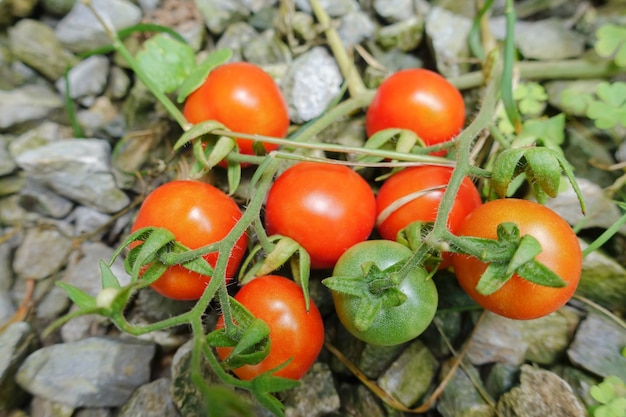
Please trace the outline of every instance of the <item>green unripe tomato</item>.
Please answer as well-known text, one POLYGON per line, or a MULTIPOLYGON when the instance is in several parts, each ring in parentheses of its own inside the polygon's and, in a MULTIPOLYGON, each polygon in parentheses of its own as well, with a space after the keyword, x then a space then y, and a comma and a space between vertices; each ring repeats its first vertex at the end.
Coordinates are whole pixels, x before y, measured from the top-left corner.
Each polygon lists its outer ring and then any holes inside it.
MULTIPOLYGON (((423 268, 419 267, 412 270, 401 282, 397 288, 406 296, 406 300, 398 306, 383 304, 367 329, 361 331, 355 323, 359 306, 361 299, 356 296, 331 290, 337 314, 341 322, 349 332, 359 339, 374 345, 397 345, 413 339, 422 333, 432 321, 436 312, 438 301, 438 293, 435 285, 423 268)), ((333 271, 333 277, 358 277, 364 275, 363 266, 373 262, 380 270, 384 270, 397 263, 406 260, 412 255, 412 251, 402 244, 393 241, 381 240, 370 240, 356 244, 346 251, 339 259, 333 271)))

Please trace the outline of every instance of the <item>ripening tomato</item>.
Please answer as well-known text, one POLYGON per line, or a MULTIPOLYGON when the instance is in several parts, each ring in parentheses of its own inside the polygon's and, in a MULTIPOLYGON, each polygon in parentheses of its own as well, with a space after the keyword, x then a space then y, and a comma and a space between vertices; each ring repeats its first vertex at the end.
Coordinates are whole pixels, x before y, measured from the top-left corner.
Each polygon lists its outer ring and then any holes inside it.
MULTIPOLYGON (((133 232, 141 228, 150 226, 166 228, 173 233, 177 240, 191 249, 195 249, 219 241, 229 233, 242 215, 238 205, 227 195, 212 185, 198 181, 176 180, 160 186, 150 193, 143 202, 132 228, 133 232)), ((200 298, 210 278, 188 270, 177 264, 166 270, 164 274, 150 286, 161 295, 178 300, 192 300, 200 298)), ((227 278, 232 278, 236 273, 247 246, 248 236, 244 233, 236 243, 230 255, 226 272, 227 278)), ((203 257, 214 267, 217 260, 217 253, 209 253, 203 257)))
MULTIPOLYGON (((195 124, 207 120, 216 120, 235 132, 282 138, 286 136, 290 121, 286 102, 280 89, 271 76, 256 65, 244 62, 234 62, 221 65, 211 71, 202 85, 188 96, 182 112, 188 121, 195 124)), ((240 153, 254 155, 253 141, 245 139, 238 138, 237 143, 240 153)), ((279 145, 263 144, 267 152, 277 149, 279 145)))
MULTIPOLYGON (((438 166, 419 166, 405 169, 391 176, 383 184, 376 195, 377 217, 377 229, 383 238, 389 240, 396 240, 398 232, 413 222, 419 221, 426 222, 435 221, 445 188, 423 192, 426 190, 435 187, 447 185, 453 172, 453 168, 438 166), (412 194, 417 198, 407 200, 412 194)), ((468 214, 482 204, 479 193, 470 178, 466 177, 463 181, 454 201, 452 208, 449 214, 447 226, 450 231, 454 233, 468 214)), ((444 261, 441 265, 442 268, 449 266, 449 256, 444 253, 444 261)))
POLYGON ((352 169, 342 165, 307 162, 301 162, 290 167, 276 179, 268 193, 265 214, 266 228, 269 234, 277 234, 289 237, 299 243, 310 255, 312 268, 320 269, 333 267, 338 258, 351 246, 368 238, 374 226, 375 218, 375 197, 368 183, 352 169))
POLYGON ((573 295, 577 287, 581 273, 582 257, 580 246, 576 235, 568 224, 557 214, 549 208, 534 202, 512 198, 491 201, 478 208, 467 217, 457 231, 458 236, 472 236, 493 239, 497 238, 497 225, 508 221, 517 224, 521 236, 528 234, 537 239, 541 245, 543 251, 534 258, 553 271, 568 284, 564 287, 556 288, 536 284, 515 275, 500 288, 491 294, 486 296, 477 292, 475 288, 487 265, 475 258, 467 255, 456 254, 452 256, 455 273, 462 288, 478 303, 486 309, 511 319, 531 319, 544 316, 555 311, 566 303, 573 295))
MULTIPOLYGON (((407 274, 397 288, 406 296, 406 300, 398 306, 383 304, 375 315, 369 328, 362 330, 357 327, 356 320, 360 311, 361 299, 353 295, 331 290, 335 307, 338 317, 345 328, 357 338, 370 344, 379 345, 397 345, 413 339, 422 333, 432 321, 436 312, 438 303, 438 294, 435 284, 422 267, 416 267, 407 274)), ((341 256, 333 271, 333 276, 344 278, 355 278, 362 277, 365 265, 374 263, 380 270, 384 270, 400 262, 406 261, 412 255, 412 251, 402 244, 386 240, 369 240, 357 244, 352 247, 341 256)))
MULTIPOLYGON (((322 318, 318 309, 311 299, 308 313, 306 309, 304 295, 300 286, 293 281, 283 277, 274 275, 266 275, 254 279, 242 287, 237 293, 234 298, 247 308, 254 316, 265 321, 270 330, 271 347, 268 356, 256 365, 247 365, 234 369, 233 373, 243 380, 248 380, 276 367, 291 359, 288 365, 273 374, 274 375, 292 379, 299 379, 303 377, 314 363, 323 345, 324 339, 324 327, 322 318)), ((223 360, 230 354, 233 348, 216 348, 219 357, 223 360)), ((221 315, 215 328, 224 328, 224 319, 221 315)))
POLYGON ((434 145, 451 140, 463 128, 465 120, 465 106, 461 92, 443 77, 435 72, 421 68, 401 70, 393 74, 381 83, 366 113, 366 127, 367 135, 371 136, 378 131, 389 128, 401 128, 413 131, 428 145, 434 145))

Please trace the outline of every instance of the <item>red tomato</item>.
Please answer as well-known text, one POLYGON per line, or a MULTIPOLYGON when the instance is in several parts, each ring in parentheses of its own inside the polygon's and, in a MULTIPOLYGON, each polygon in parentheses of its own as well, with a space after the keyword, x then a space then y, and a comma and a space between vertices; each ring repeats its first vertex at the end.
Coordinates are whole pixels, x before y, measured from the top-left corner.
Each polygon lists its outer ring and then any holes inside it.
MULTIPOLYGON (((309 312, 306 311, 303 292, 299 285, 286 278, 273 275, 268 275, 254 279, 240 289, 234 298, 242 304, 256 317, 265 321, 269 327, 271 344, 270 352, 266 358, 257 365, 245 365, 232 371, 241 379, 248 380, 276 367, 291 359, 289 364, 275 373, 274 375, 292 379, 299 379, 303 377, 314 363, 323 345, 324 339, 324 327, 321 315, 315 304, 311 300, 309 312)), ((233 348, 216 348, 219 357, 224 360, 233 348)), ((224 319, 221 315, 215 328, 224 328, 224 319)))
POLYGON ((343 165, 303 162, 292 166, 279 176, 268 193, 265 214, 266 228, 269 234, 279 234, 292 238, 306 250, 311 258, 311 267, 319 269, 333 267, 337 260, 349 247, 368 238, 374 226, 375 218, 375 197, 369 185, 361 176, 351 169, 343 165))
POLYGON ((439 74, 425 69, 418 68, 401 70, 395 73, 381 83, 366 113, 366 129, 368 137, 386 128, 401 128, 413 131, 428 145, 433 145, 451 140, 463 128, 465 120, 465 105, 461 93, 449 82, 439 74))
MULTIPOLYGON (((204 83, 187 98, 182 112, 189 122, 196 123, 208 120, 216 120, 235 132, 275 137, 281 138, 285 137, 290 123, 287 105, 279 87, 270 76, 260 68, 252 64, 244 62, 226 63, 211 71, 204 83)), ((251 140, 238 138, 237 142, 240 152, 244 154, 254 154, 251 140)), ((268 152, 277 149, 279 145, 263 144, 268 152)))
MULTIPOLYGON (((242 215, 241 211, 235 202, 223 192, 209 184, 197 181, 176 180, 162 185, 150 193, 143 202, 132 228, 133 232, 141 228, 150 226, 166 228, 174 234, 177 240, 189 248, 194 249, 219 241, 227 235, 242 215)), ((210 278, 176 265, 171 267, 156 281, 152 285, 153 289, 164 296, 179 300, 189 300, 198 299, 202 294, 210 278)), ((226 274, 228 278, 234 277, 247 247, 247 235, 243 234, 230 254, 226 274)), ((214 267, 217 260, 217 253, 209 253, 203 257, 214 267)))
MULTIPOLYGON (((393 208, 389 207, 399 200, 414 193, 419 193, 429 188, 447 185, 454 169, 448 167, 434 166, 418 166, 403 170, 393 175, 385 181, 379 190, 376 197, 377 219, 377 229, 383 238, 389 240, 396 240, 397 233, 413 222, 419 221, 426 222, 435 221, 445 188, 427 192, 426 194, 400 205, 397 209, 387 212, 393 208)), ((470 178, 465 177, 457 194, 448 218, 448 229, 454 234, 468 214, 482 204, 479 193, 470 178)), ((441 268, 449 267, 449 257, 445 255, 441 268)))
POLYGON ((464 290, 477 302, 486 309, 511 319, 531 319, 541 317, 553 312, 565 304, 573 295, 577 287, 581 273, 582 257, 580 246, 576 235, 568 224, 557 214, 548 208, 537 203, 516 199, 502 199, 488 202, 477 209, 468 216, 460 227, 457 234, 461 236, 471 236, 495 239, 498 224, 505 222, 517 223, 522 236, 528 234, 536 238, 542 246, 542 252, 534 258, 549 268, 566 282, 567 286, 560 288, 547 287, 533 283, 515 275, 494 293, 486 296, 478 293, 475 288, 479 279, 487 265, 470 256, 457 254, 453 254, 453 264, 458 281, 464 290))

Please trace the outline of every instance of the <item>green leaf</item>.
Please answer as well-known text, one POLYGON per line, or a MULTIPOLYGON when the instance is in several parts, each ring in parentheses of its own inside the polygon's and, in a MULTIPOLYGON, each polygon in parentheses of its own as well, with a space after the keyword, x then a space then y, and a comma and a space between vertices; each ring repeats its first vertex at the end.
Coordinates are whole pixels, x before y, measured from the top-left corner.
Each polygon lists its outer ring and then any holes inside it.
POLYGON ((610 83, 604 82, 598 85, 596 92, 600 100, 595 100, 589 103, 587 110, 587 117, 593 120, 596 126, 600 129, 610 129, 620 124, 626 127, 626 82, 618 82, 610 83))
POLYGON ((117 278, 111 270, 109 266, 104 261, 100 260, 99 264, 101 275, 102 288, 107 288, 120 289, 121 286, 117 278))
POLYGON ((496 291, 500 288, 511 278, 513 274, 508 274, 506 273, 508 265, 505 263, 490 263, 481 276, 476 286, 476 291, 483 295, 489 295, 496 291))
POLYGON ((615 417, 622 417, 626 416, 626 398, 622 397, 618 398, 616 398, 611 401, 607 406, 611 411, 615 417))
POLYGON ((216 121, 210 120, 196 124, 187 131, 178 139, 173 148, 174 150, 178 150, 194 139, 198 138, 204 135, 208 134, 217 129, 229 131, 228 130, 225 125, 216 121))
POLYGON ((564 112, 568 114, 575 115, 585 115, 589 105, 594 99, 592 94, 579 91, 577 91, 573 88, 567 88, 561 92, 561 106, 564 112))
POLYGON ((85 309, 96 308, 97 306, 95 297, 92 296, 72 285, 64 282, 59 281, 55 284, 63 289, 67 294, 71 301, 75 304, 81 309, 85 309))
POLYGON ((493 164, 491 181, 492 186, 497 195, 501 198, 503 198, 507 195, 511 181, 518 176, 523 167, 522 163, 526 148, 510 148, 501 152, 497 157, 493 164))
POLYGON ((195 64, 195 57, 193 49, 186 44, 174 39, 167 35, 163 34, 158 34, 145 42, 142 49, 136 56, 137 63, 140 69, 145 72, 146 76, 154 82, 163 93, 170 93, 176 91, 194 68, 195 64))
POLYGON ((560 156, 552 149, 540 147, 529 149, 525 152, 524 156, 528 164, 526 171, 527 177, 532 185, 540 187, 546 194, 553 198, 557 196, 561 179, 562 168, 558 158, 560 156))
POLYGON ((222 48, 212 52, 197 66, 191 71, 180 87, 180 90, 177 99, 178 103, 183 103, 188 96, 194 91, 199 88, 214 68, 227 62, 232 56, 232 52, 230 49, 222 48))
POLYGON ((513 274, 517 270, 525 264, 532 261, 535 257, 543 251, 541 245, 537 239, 530 235, 524 235, 520 240, 516 250, 507 267, 505 274, 509 275, 513 274))
POLYGON ((565 115, 561 113, 557 115, 546 119, 529 119, 524 122, 522 131, 514 143, 516 147, 531 145, 535 143, 539 143, 549 148, 559 150, 565 139, 565 115))
POLYGON ((368 286, 364 279, 364 277, 334 276, 322 280, 322 284, 331 290, 336 292, 350 295, 358 297, 366 297, 368 290, 368 286))
POLYGON ((528 116, 535 116, 539 115, 543 112, 548 96, 543 86, 537 83, 531 82, 533 83, 523 83, 519 84, 514 93, 514 99, 519 101, 518 105, 521 113, 528 116))
POLYGON ((175 237, 173 233, 166 229, 162 228, 154 228, 144 242, 138 246, 138 249, 134 264, 132 266, 132 277, 138 277, 142 267, 148 264, 155 259, 159 251, 160 251, 171 243, 175 241, 175 237))
POLYGON ((516 273, 522 278, 536 284, 556 288, 566 287, 567 283, 550 269, 543 264, 535 260, 519 266, 516 270, 516 273))
POLYGON ((626 27, 612 24, 607 24, 600 27, 596 32, 597 40, 594 47, 598 55, 605 58, 609 58, 613 57, 616 64, 621 67, 626 66, 626 27))
POLYGON ((612 400, 615 396, 615 390, 612 384, 606 380, 596 385, 591 387, 589 392, 592 397, 597 401, 603 404, 606 404, 612 400))
POLYGON ((222 417, 226 416, 249 417, 253 417, 255 414, 250 404, 245 401, 242 401, 241 396, 232 389, 228 387, 219 385, 212 385, 203 391, 207 417, 222 417))

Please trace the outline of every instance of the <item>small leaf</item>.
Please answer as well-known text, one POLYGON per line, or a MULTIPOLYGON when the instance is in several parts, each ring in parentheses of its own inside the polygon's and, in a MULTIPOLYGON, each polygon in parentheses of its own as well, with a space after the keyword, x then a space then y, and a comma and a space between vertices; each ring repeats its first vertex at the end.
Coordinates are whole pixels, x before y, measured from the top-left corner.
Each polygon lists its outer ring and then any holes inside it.
POLYGON ((542 252, 542 248, 541 245, 537 239, 530 235, 524 235, 520 240, 517 248, 507 267, 505 274, 510 275, 525 264, 532 261, 536 256, 542 252))
POLYGON ((362 297, 361 299, 355 315, 354 324, 357 329, 362 332, 369 329, 375 318, 378 313, 383 306, 383 300, 379 297, 362 297))
POLYGON ((481 276, 476 286, 476 291, 483 295, 489 295, 493 293, 503 286, 512 276, 514 274, 506 274, 508 264, 502 263, 490 263, 481 276))
POLYGON ((63 289, 67 294, 70 299, 75 304, 81 309, 88 309, 97 307, 96 298, 90 295, 85 292, 74 286, 64 282, 59 281, 55 284, 63 289))
POLYGON ((212 70, 218 66, 227 62, 232 56, 232 52, 230 49, 222 48, 212 52, 197 66, 191 71, 180 87, 180 90, 177 99, 178 103, 183 103, 188 96, 194 91, 201 86, 212 70))
POLYGON ((603 129, 609 129, 619 124, 626 126, 626 82, 615 82, 611 84, 604 82, 598 85, 596 93, 601 100, 595 100, 590 103, 587 109, 587 116, 595 122, 596 127, 603 129))
POLYGON ((523 129, 521 133, 515 141, 515 146, 531 145, 535 143, 540 143, 549 148, 559 150, 565 139, 565 115, 562 113, 546 119, 532 119, 526 120, 523 124, 523 129))
POLYGON ((136 56, 137 63, 139 67, 158 87, 163 93, 170 93, 177 90, 195 66, 195 58, 193 49, 186 44, 178 41, 165 34, 159 34, 147 40, 143 45, 143 49, 136 56))
POLYGON ((196 124, 188 130, 178 139, 173 148, 174 150, 178 150, 194 139, 198 138, 204 135, 208 134, 217 129, 224 130, 228 130, 225 125, 216 121, 208 120, 196 124))
POLYGON ((526 149, 522 148, 510 148, 501 152, 496 159, 492 171, 491 183, 494 190, 500 198, 504 198, 507 195, 510 183, 523 169, 523 159, 526 149))
POLYGON ((597 401, 603 404, 607 404, 609 402, 615 397, 615 393, 613 385, 610 382, 604 381, 596 385, 591 387, 589 392, 592 397, 597 401))
POLYGON ((567 286, 566 282, 550 269, 543 264, 535 260, 524 264, 516 269, 516 274, 526 280, 536 284, 556 288, 561 288, 567 286))
POLYGON ((607 405, 615 417, 622 417, 626 416, 626 398, 622 397, 613 399, 608 405, 607 403, 607 405))
POLYGON ((104 261, 100 260, 99 264, 101 275, 102 289, 108 288, 119 289, 122 287, 121 286, 117 278, 108 265, 104 261))
POLYGON ((138 246, 138 250, 134 264, 132 266, 132 276, 137 278, 142 267, 148 264, 156 258, 158 252, 175 240, 174 234, 168 230, 163 228, 155 228, 141 245, 138 246))
MULTIPOLYGON (((253 352, 262 345, 267 345, 267 348, 262 351, 265 355, 269 352, 269 343, 267 343, 270 332, 269 326, 261 319, 255 318, 245 329, 238 342, 228 357, 234 357, 246 353, 253 352)), ((264 355, 259 361, 263 359, 264 355)))
POLYGON ((626 29, 625 27, 612 24, 607 24, 600 27, 596 32, 597 40, 594 47, 599 56, 607 58, 614 57, 615 62, 618 66, 622 67, 626 66, 626 29))
POLYGON ((585 115, 589 105, 594 99, 592 94, 578 91, 572 88, 567 88, 561 92, 561 106, 564 112, 568 114, 575 115, 585 115))
POLYGON ((368 287, 363 277, 334 276, 336 277, 330 277, 322 280, 322 284, 331 290, 336 292, 350 295, 358 297, 362 297, 367 296, 368 287))
POLYGON ((528 178, 532 185, 537 185, 548 195, 553 198, 557 196, 561 179, 562 169, 556 152, 551 149, 540 147, 529 149, 525 152, 524 156, 528 164, 526 171, 528 178))
POLYGON ((222 385, 212 385, 203 391, 205 404, 206 414, 207 417, 222 417, 226 416, 253 417, 255 414, 251 406, 248 402, 242 401, 241 396, 232 389, 222 385))
POLYGON ((282 364, 278 367, 267 371, 263 373, 253 380, 252 385, 254 390, 261 392, 278 392, 294 388, 300 384, 300 382, 296 380, 274 375, 274 373, 283 368, 289 363, 282 364))

